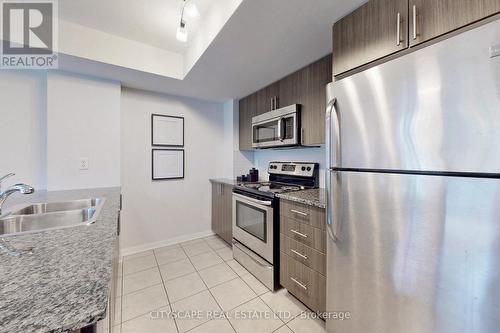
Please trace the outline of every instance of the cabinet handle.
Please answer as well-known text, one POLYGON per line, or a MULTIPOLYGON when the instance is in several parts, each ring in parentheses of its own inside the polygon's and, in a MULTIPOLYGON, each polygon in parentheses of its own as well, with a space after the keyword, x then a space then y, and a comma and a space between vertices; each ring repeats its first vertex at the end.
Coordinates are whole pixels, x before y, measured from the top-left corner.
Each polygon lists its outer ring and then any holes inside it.
POLYGON ((307 286, 300 282, 296 279, 292 277, 290 277, 291 280, 299 286, 305 290, 307 290, 307 286))
POLYGON ((396 46, 400 46, 401 44, 401 13, 397 13, 397 39, 396 46))
POLYGON ((416 5, 413 5, 413 39, 416 40, 417 38, 417 9, 416 5))
POLYGON ((307 217, 309 214, 296 210, 292 209, 291 212, 302 216, 307 217))
POLYGON ((306 234, 300 233, 300 232, 293 229, 290 229, 291 232, 301 237, 306 238, 309 236, 306 234))
POLYGON ((271 111, 274 110, 274 102, 273 98, 270 98, 271 107, 271 111))
POLYGON ((306 255, 302 254, 297 251, 293 249, 291 249, 291 252, 306 260, 309 258, 306 255))

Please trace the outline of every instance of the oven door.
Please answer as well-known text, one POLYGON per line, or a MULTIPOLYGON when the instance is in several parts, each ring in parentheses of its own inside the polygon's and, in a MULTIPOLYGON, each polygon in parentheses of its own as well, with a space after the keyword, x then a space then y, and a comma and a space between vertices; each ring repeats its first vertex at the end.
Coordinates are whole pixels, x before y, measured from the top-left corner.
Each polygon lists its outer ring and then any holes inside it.
POLYGON ((262 200, 247 196, 237 193, 233 193, 233 237, 238 241, 273 265, 273 205, 271 200, 262 200))
POLYGON ((252 123, 252 146, 255 148, 265 148, 296 145, 299 143, 298 136, 298 130, 297 113, 293 113, 287 115, 264 120, 252 123))

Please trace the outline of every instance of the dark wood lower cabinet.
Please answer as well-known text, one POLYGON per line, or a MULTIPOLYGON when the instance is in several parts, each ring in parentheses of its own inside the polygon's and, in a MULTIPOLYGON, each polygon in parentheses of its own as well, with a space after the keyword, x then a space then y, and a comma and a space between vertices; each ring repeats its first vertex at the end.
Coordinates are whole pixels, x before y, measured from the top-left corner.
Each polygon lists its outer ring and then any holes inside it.
POLYGON ((326 308, 326 239, 324 209, 285 200, 281 200, 280 205, 280 284, 298 299, 312 310, 318 312, 325 312, 326 308))
POLYGON ((280 254, 280 284, 312 310, 318 312, 325 312, 326 306, 326 277, 282 252, 280 254))
POLYGON ((233 186, 228 184, 212 182, 212 214, 211 212, 212 220, 212 228, 213 232, 221 237, 225 241, 230 244, 232 240, 232 192, 233 186))

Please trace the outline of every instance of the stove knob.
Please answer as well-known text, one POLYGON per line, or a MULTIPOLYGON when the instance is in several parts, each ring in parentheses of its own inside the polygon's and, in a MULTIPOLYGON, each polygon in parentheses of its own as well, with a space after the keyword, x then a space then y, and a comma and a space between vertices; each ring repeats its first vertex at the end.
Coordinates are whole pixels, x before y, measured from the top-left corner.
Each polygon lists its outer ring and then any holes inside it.
POLYGON ((300 169, 303 171, 307 170, 306 169, 306 167, 304 166, 300 169))
POLYGON ((311 171, 311 167, 307 167, 307 171, 311 171))

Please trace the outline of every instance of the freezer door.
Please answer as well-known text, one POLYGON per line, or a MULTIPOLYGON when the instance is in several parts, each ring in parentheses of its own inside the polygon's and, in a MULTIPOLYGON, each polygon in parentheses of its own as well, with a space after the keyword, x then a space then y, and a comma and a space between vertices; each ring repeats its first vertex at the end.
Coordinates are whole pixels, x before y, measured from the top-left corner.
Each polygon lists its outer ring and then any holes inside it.
POLYGON ((351 320, 327 319, 327 333, 476 333, 498 333, 500 318, 500 180, 467 178, 345 172, 335 172, 330 175, 332 194, 329 205, 333 207, 333 221, 327 249, 327 311, 351 314, 351 320))
MULTIPOLYGON (((422 49, 400 58, 330 84, 328 91, 330 100, 336 97, 336 107, 340 116, 341 148, 341 166, 345 168, 492 173, 500 173, 500 57, 490 58, 490 47, 500 44, 500 19, 491 23, 422 49)), ((332 122, 338 120, 332 116, 332 122)))

